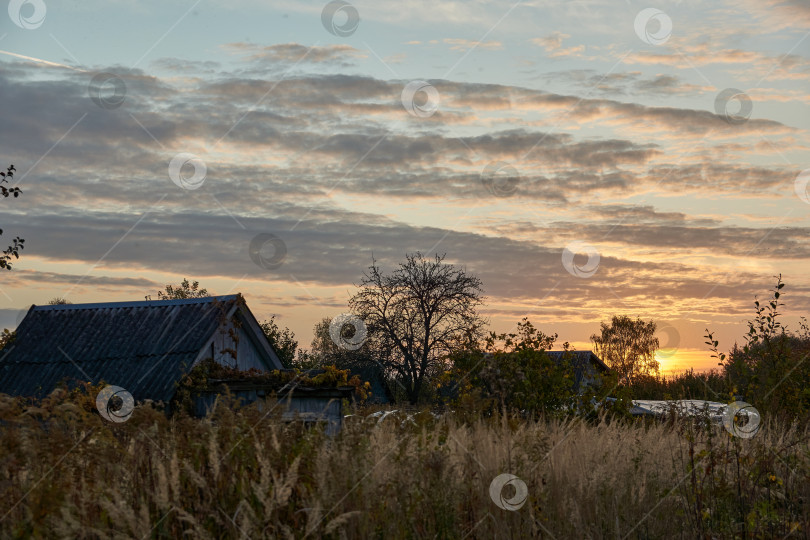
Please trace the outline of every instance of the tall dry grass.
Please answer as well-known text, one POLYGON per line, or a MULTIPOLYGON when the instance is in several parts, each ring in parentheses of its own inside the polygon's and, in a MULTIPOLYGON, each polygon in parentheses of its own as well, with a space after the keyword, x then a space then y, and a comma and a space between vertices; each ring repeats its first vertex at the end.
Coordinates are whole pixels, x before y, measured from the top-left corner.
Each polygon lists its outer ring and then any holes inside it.
POLYGON ((166 418, 162 411, 140 406, 126 423, 112 424, 95 415, 90 397, 58 393, 35 405, 0 395, 0 537, 139 538, 197 537, 202 538, 666 538, 807 538, 810 522, 810 456, 808 427, 786 426, 771 420, 751 440, 733 439, 724 430, 687 422, 655 423, 568 419, 529 422, 499 417, 462 422, 450 415, 437 419, 425 413, 410 421, 388 417, 381 425, 352 416, 335 439, 247 408, 237 412, 221 404, 210 419, 166 418), (490 481, 504 471, 525 481, 529 494, 526 504, 516 512, 499 509, 489 497, 490 481))

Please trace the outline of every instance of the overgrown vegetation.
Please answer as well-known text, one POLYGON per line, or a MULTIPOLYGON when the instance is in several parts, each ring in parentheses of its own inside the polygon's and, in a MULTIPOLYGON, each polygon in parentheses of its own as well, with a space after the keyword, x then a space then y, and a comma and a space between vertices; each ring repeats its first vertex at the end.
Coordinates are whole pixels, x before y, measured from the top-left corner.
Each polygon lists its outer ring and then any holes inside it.
POLYGON ((762 411, 791 418, 807 418, 810 405, 810 331, 804 318, 798 331, 791 331, 782 324, 780 317, 781 296, 784 285, 780 274, 766 304, 755 301, 755 316, 748 324, 749 328, 742 346, 735 345, 728 355, 718 351, 719 343, 707 329, 707 344, 711 347, 725 374, 729 392, 753 404, 762 411))
POLYGON ((362 419, 368 410, 356 410, 335 439, 248 407, 240 410, 221 402, 206 421, 181 415, 168 419, 162 411, 148 404, 139 406, 125 424, 106 423, 95 411, 96 387, 67 392, 61 389, 39 403, 5 396, 0 399, 0 537, 141 538, 305 537, 318 538, 738 538, 804 537, 810 525, 810 427, 769 417, 755 439, 733 439, 726 431, 708 423, 635 423, 601 416, 588 422, 574 418, 508 419, 499 414, 462 421, 455 415, 417 415, 413 422, 391 417, 382 422, 362 419), (527 484, 529 498, 519 511, 501 510, 489 497, 489 482, 504 471, 515 475, 527 484))
POLYGON ((245 371, 223 365, 210 358, 203 360, 186 374, 178 385, 174 400, 171 407, 172 411, 181 411, 187 414, 193 414, 193 401, 196 394, 202 391, 221 391, 227 394, 227 387, 221 383, 247 382, 268 387, 282 395, 295 387, 316 388, 340 388, 353 387, 353 398, 359 402, 367 400, 370 394, 370 386, 356 375, 352 375, 348 370, 342 370, 334 366, 325 366, 321 369, 310 371, 302 371, 297 369, 285 370, 262 371, 254 368, 245 371))
MULTIPOLYGON (((553 349, 558 335, 546 335, 534 327, 527 318, 517 325, 517 332, 496 335, 493 331, 486 339, 483 348, 474 346, 459 350, 450 355, 449 362, 451 368, 440 376, 436 385, 437 398, 456 409, 489 415, 497 410, 507 414, 513 413, 524 417, 554 414, 569 414, 583 408, 593 411, 593 403, 602 401, 606 394, 616 389, 615 376, 593 372, 581 372, 582 381, 577 381, 578 373, 572 356, 564 355, 561 361, 553 360, 546 352, 553 349)), ((571 352, 568 343, 563 343, 563 351, 571 352)))
MULTIPOLYGON (((169 416, 161 404, 141 403, 127 422, 115 425, 99 417, 94 400, 101 386, 58 390, 40 402, 0 395, 0 537, 169 537, 482 538, 790 538, 810 535, 810 330, 804 320, 798 330, 789 330, 781 323, 781 276, 763 305, 758 300, 743 343, 726 354, 709 329, 705 341, 718 361, 719 370, 665 377, 657 373, 655 323, 615 316, 593 340, 615 370, 583 377, 566 342, 562 362, 548 356, 558 336, 542 332, 524 318, 513 332, 479 337, 481 322, 472 308, 478 300, 477 281, 462 281, 444 288, 463 273, 432 274, 444 263, 411 257, 399 272, 413 271, 416 277, 387 277, 372 266, 371 287, 379 289, 363 301, 402 302, 398 309, 371 317, 370 340, 353 350, 338 346, 330 335, 330 318, 318 322, 311 351, 299 351, 293 334, 272 319, 262 326, 269 340, 296 369, 284 371, 240 371, 209 360, 193 368, 180 385, 169 416), (327 388, 354 385, 357 397, 340 433, 334 437, 282 419, 280 410, 238 406, 227 390, 205 420, 189 416, 193 394, 227 380, 259 383, 279 389, 293 385, 327 388), (704 399, 723 402, 746 400, 758 409, 764 422, 753 438, 738 438, 709 418, 634 419, 628 412, 631 399, 704 399), (441 295, 458 286, 470 325, 465 332, 461 318, 437 335, 445 342, 428 354, 420 343, 433 334, 415 330, 414 323, 431 326, 431 311, 421 308, 418 294, 395 301, 385 279, 416 288, 422 273, 441 295), (399 399, 423 406, 420 414, 375 416, 362 404, 370 390, 356 371, 369 367, 401 388, 399 399), (528 485, 528 500, 518 511, 501 510, 489 496, 490 482, 501 473, 513 474, 528 485), (407 342, 392 360, 386 357, 399 334, 407 342)), ((200 286, 186 282, 170 294, 198 294, 200 286)))

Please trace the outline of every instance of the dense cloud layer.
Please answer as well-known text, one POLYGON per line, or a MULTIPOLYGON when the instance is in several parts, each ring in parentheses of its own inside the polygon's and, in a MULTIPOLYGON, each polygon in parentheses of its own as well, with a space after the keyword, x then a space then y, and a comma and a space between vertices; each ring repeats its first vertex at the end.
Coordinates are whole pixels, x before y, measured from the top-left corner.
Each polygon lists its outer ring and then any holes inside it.
MULTIPOLYGON (((28 270, 13 275, 12 285, 81 282, 98 287, 156 288, 154 281, 135 277, 141 271, 339 286, 357 283, 373 257, 390 269, 407 252, 448 253, 448 259, 480 275, 494 304, 493 313, 514 313, 544 303, 559 306, 560 318, 598 318, 605 305, 678 307, 682 313, 738 314, 771 278, 743 267, 730 276, 698 259, 705 254, 743 259, 810 259, 810 228, 787 223, 741 226, 708 207, 696 214, 660 209, 646 199, 652 196, 782 197, 797 173, 794 165, 773 166, 742 156, 770 153, 763 136, 783 150, 802 148, 799 128, 761 117, 735 124, 714 112, 620 101, 627 94, 671 95, 708 90, 686 86, 675 76, 644 77, 630 71, 606 76, 588 71, 566 71, 568 86, 598 87, 598 98, 520 87, 441 80, 429 81, 442 97, 436 114, 421 119, 407 114, 400 99, 405 82, 357 75, 322 74, 314 65, 344 66, 365 53, 351 46, 306 47, 295 43, 267 46, 233 43, 227 48, 245 62, 226 68, 216 62, 186 63, 171 57, 152 64, 170 77, 109 67, 127 86, 122 106, 102 109, 87 95, 92 73, 37 67, 21 62, 0 64, 0 101, 5 105, 0 145, 17 166, 24 197, 3 206, 2 222, 8 234, 21 234, 28 240, 25 255, 46 259, 45 265, 74 260, 99 267, 90 275, 28 270), (208 167, 205 182, 198 190, 183 190, 170 180, 167 167, 178 152, 196 153, 208 167), (585 280, 563 267, 563 249, 576 240, 596 246, 600 252, 599 271, 585 280), (287 256, 272 269, 259 267, 249 254, 251 241, 262 232, 282 240, 287 256), (494 195, 485 175, 493 164, 515 185, 507 198, 494 195), (455 223, 404 217, 411 211, 443 207, 455 223), (132 278, 104 277, 105 269, 132 269, 132 278)), ((810 296, 798 286, 794 305, 810 306, 810 296)), ((540 44, 555 51, 564 46, 559 35, 540 44)), ((276 301, 279 305, 312 302, 304 295, 276 301)), ((334 308, 340 302, 331 297, 321 302, 334 308)))

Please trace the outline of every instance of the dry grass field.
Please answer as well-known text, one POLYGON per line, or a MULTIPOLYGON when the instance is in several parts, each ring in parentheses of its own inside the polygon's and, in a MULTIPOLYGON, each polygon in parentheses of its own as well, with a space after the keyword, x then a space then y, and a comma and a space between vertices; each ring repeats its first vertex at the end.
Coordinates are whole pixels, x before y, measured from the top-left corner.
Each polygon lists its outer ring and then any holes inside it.
MULTIPOLYGON (((0 400, 0 537, 109 538, 306 538, 807 538, 810 524, 810 429, 767 421, 753 439, 732 438, 722 427, 701 425, 693 421, 655 423, 623 420, 562 418, 533 422, 495 417, 474 419, 418 413, 412 420, 389 417, 379 424, 360 415, 349 417, 337 438, 246 408, 236 412, 222 404, 210 419, 168 418, 150 406, 139 406, 128 421, 118 424, 101 419, 88 395, 57 393, 35 406, 4 396, 0 400), (501 509, 490 495, 490 483, 501 473, 512 473, 526 484, 526 502, 517 510, 501 509)), ((507 485, 499 495, 514 500, 515 488, 507 485)))

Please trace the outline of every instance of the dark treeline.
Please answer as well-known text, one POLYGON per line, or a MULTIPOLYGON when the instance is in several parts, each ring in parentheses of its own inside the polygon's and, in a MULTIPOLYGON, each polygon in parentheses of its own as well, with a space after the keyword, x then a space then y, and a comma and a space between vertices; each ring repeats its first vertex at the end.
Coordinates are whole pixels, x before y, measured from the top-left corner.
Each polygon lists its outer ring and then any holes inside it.
MULTIPOLYGON (((785 285, 779 275, 766 303, 755 299, 753 316, 741 344, 735 343, 726 354, 710 330, 706 329, 706 345, 718 362, 717 369, 699 374, 691 370, 675 375, 662 375, 655 354, 659 347, 656 322, 616 315, 600 325, 600 332, 591 336, 594 352, 611 370, 583 383, 582 373, 568 353, 554 360, 545 352, 552 350, 573 351, 568 343, 558 343, 558 334, 545 334, 527 319, 517 322, 513 331, 497 334, 487 330, 488 322, 477 313, 484 300, 482 282, 464 269, 445 262, 443 255, 427 258, 417 253, 411 254, 391 272, 385 272, 374 260, 348 303, 348 311, 335 318, 326 317, 315 323, 314 337, 308 349, 301 348, 292 331, 279 324, 274 315, 260 325, 285 367, 305 370, 333 365, 371 383, 371 401, 385 401, 412 407, 452 408, 477 414, 499 412, 533 415, 593 411, 593 403, 605 404, 607 397, 615 398, 611 406, 627 413, 632 399, 697 399, 724 402, 747 401, 763 412, 777 414, 784 418, 806 418, 810 407, 810 329, 803 317, 797 330, 785 328, 781 321, 781 293, 785 285)), ((168 285, 156 294, 159 300, 209 296, 208 290, 184 279, 178 286, 168 285)), ((15 333, 5 330, 0 339, 0 348, 13 342, 15 333)), ((66 303, 67 299, 55 298, 52 303, 66 303)))
POLYGON ((701 374, 691 370, 676 375, 662 375, 655 354, 659 347, 656 322, 616 315, 601 324, 600 332, 591 336, 594 351, 611 369, 592 385, 576 385, 577 371, 571 361, 552 361, 546 350, 572 350, 568 343, 557 343, 558 334, 545 334, 526 319, 517 323, 514 331, 498 334, 489 331, 476 309, 484 302, 481 280, 446 262, 441 255, 429 260, 416 252, 391 273, 384 273, 374 261, 349 302, 350 311, 337 321, 325 317, 315 325, 313 342, 308 350, 299 349, 291 331, 279 328, 272 319, 265 327, 270 342, 282 353, 289 366, 304 369, 333 364, 375 382, 376 390, 395 402, 436 407, 471 408, 477 412, 493 410, 545 413, 570 410, 612 396, 627 407, 631 399, 698 399, 725 402, 738 400, 751 403, 760 410, 788 417, 806 417, 810 404, 810 332, 804 318, 796 331, 781 325, 783 279, 779 275, 766 303, 755 299, 753 316, 741 344, 732 344, 728 353, 720 352, 721 345, 708 328, 705 336, 707 348, 718 362, 718 368, 701 374))

